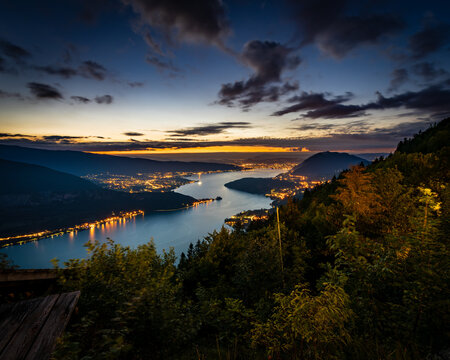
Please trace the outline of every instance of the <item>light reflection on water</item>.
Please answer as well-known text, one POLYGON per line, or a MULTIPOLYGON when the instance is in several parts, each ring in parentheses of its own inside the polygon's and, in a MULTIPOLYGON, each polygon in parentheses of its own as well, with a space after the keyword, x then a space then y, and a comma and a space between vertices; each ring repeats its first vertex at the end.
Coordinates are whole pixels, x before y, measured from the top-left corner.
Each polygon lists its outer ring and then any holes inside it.
MULTIPOLYGON (((203 238, 209 233, 220 228, 224 224, 224 219, 243 210, 269 208, 271 200, 263 196, 246 193, 228 189, 222 185, 228 182, 244 177, 272 177, 280 173, 280 170, 258 170, 245 172, 234 172, 215 174, 201 174, 201 183, 197 182, 180 187, 177 192, 198 198, 214 198, 220 195, 224 200, 201 204, 193 208, 170 212, 153 212, 131 218, 123 218, 92 227, 87 230, 69 233, 37 241, 0 249, 4 253, 16 264, 23 268, 46 268, 51 267, 50 260, 57 257, 62 262, 72 258, 81 258, 86 256, 85 242, 98 240, 103 241, 109 238, 123 245, 134 247, 147 242, 153 238, 159 252, 173 246, 177 255, 186 250, 189 244, 203 238)), ((200 176, 195 174, 191 179, 199 180, 200 176)))

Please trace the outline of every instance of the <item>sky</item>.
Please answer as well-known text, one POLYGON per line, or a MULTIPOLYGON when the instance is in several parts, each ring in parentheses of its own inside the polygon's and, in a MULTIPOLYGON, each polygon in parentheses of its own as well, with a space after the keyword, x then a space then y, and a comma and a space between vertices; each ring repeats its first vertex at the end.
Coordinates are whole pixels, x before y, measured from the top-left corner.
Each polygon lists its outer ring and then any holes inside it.
POLYGON ((450 115, 450 2, 438 0, 421 1, 349 0, 285 0, 269 1, 233 0, 93 0, 35 1, 3 0, 0 4, 0 143, 52 149, 68 149, 108 153, 137 154, 216 152, 304 152, 312 151, 391 152, 399 141, 450 115))

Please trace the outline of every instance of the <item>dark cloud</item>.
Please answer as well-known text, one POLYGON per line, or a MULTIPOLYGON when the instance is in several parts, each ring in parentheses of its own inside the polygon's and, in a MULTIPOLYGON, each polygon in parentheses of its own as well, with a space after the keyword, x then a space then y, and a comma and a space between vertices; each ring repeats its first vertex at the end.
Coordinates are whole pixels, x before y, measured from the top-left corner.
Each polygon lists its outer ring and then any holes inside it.
POLYGON ((0 99, 4 98, 8 98, 15 99, 24 100, 24 97, 19 93, 15 92, 15 93, 3 91, 4 90, 0 90, 0 99))
POLYGON ((285 46, 276 42, 254 40, 245 44, 240 58, 242 62, 253 70, 253 74, 247 81, 239 81, 232 83, 223 84, 218 94, 219 98, 218 103, 223 105, 232 106, 240 106, 245 110, 263 101, 277 101, 281 96, 298 89, 298 83, 285 82, 282 86, 272 84, 282 82, 281 76, 284 71, 295 69, 301 62, 300 58, 294 54, 294 49, 285 46))
POLYGON ((80 136, 58 135, 44 135, 42 136, 26 134, 10 133, 0 133, 0 139, 1 143, 13 145, 69 145, 73 146, 80 143, 85 143, 89 139, 105 139, 101 136, 80 136))
POLYGON ((23 134, 15 133, 0 133, 0 138, 15 138, 32 137, 37 137, 35 136, 27 135, 23 134))
MULTIPOLYGON (((229 25, 225 13, 225 9, 221 0, 202 0, 190 1, 168 0, 121 0, 126 4, 131 5, 134 11, 138 13, 143 21, 152 28, 162 31, 169 41, 178 40, 184 41, 203 42, 213 44, 223 47, 223 42, 229 31, 229 25)), ((156 46, 152 45, 154 51, 156 46)))
POLYGON ((63 99, 63 95, 61 94, 59 90, 49 85, 40 83, 32 82, 31 82, 27 84, 27 86, 30 90, 30 91, 36 98, 41 99, 54 99, 56 100, 63 99))
POLYGON ((24 62, 26 60, 31 57, 31 53, 26 50, 25 49, 6 40, 2 39, 0 39, 0 53, 14 61, 19 64, 24 62))
POLYGON ((156 42, 150 33, 150 32, 147 31, 144 35, 144 39, 145 41, 152 51, 153 52, 159 55, 163 56, 165 55, 162 49, 161 48, 160 44, 156 42))
POLYGON ((414 59, 419 59, 425 57, 430 54, 437 51, 447 45, 450 37, 450 25, 443 23, 436 23, 431 21, 427 21, 424 26, 421 30, 410 37, 409 42, 409 48, 411 52, 414 59))
POLYGON ((108 76, 108 72, 106 68, 102 65, 96 62, 92 61, 84 61, 78 70, 79 74, 84 77, 102 81, 103 80, 108 76))
POLYGON ((144 134, 143 133, 135 132, 127 132, 123 133, 123 135, 130 136, 144 136, 144 134))
POLYGON ((447 71, 441 68, 436 68, 436 67, 433 63, 429 62, 423 62, 421 63, 415 64, 413 67, 413 73, 423 78, 427 81, 432 81, 436 79, 450 75, 447 71))
POLYGON ((91 99, 81 96, 71 96, 71 99, 79 103, 81 103, 86 104, 91 102, 91 99))
POLYGON ((144 83, 142 82, 128 82, 128 85, 133 88, 139 87, 143 87, 144 85, 144 83))
MULTIPOLYGON (((296 15, 296 22, 299 28, 302 38, 302 45, 314 43, 325 53, 337 58, 342 58, 350 51, 364 44, 374 44, 379 42, 384 36, 393 34, 404 28, 404 24, 402 20, 396 16, 391 14, 366 14, 356 6, 349 1, 345 0, 306 0, 302 1, 290 0, 296 15)), ((360 5, 364 5, 361 1, 360 5)))
POLYGON ((285 114, 309 110, 300 117, 307 118, 315 119, 319 118, 334 119, 346 118, 366 115, 365 111, 372 110, 398 109, 403 108, 410 109, 423 114, 444 116, 450 114, 450 89, 448 89, 449 84, 444 83, 427 87, 418 91, 409 91, 390 97, 386 97, 377 91, 377 100, 372 102, 360 105, 351 105, 343 104, 351 98, 345 95, 327 99, 328 94, 320 93, 303 93, 299 96, 292 98, 290 102, 296 103, 272 114, 274 116, 281 116, 285 114))
POLYGON ((395 91, 396 90, 402 85, 409 80, 408 72, 407 70, 403 68, 398 68, 400 69, 395 69, 391 74, 391 78, 390 85, 388 91, 389 92, 395 91))
POLYGON ((381 93, 377 93, 378 98, 377 101, 361 106, 367 109, 386 109, 405 108, 427 112, 431 114, 436 113, 446 113, 450 112, 450 89, 441 84, 430 86, 418 91, 410 91, 390 97, 384 97, 381 93))
POLYGON ((52 66, 48 65, 50 66, 34 66, 33 68, 38 71, 46 73, 46 74, 59 76, 67 79, 72 77, 78 75, 78 71, 77 70, 70 67, 66 67, 52 66))
POLYGON ((111 104, 113 101, 113 97, 110 95, 104 95, 102 96, 98 96, 94 98, 94 101, 99 104, 111 104))
POLYGON ((146 58, 146 62, 158 68, 158 70, 163 71, 167 70, 170 71, 175 72, 179 72, 179 70, 176 66, 172 64, 172 62, 152 55, 148 55, 146 58))
POLYGON ((62 55, 62 59, 65 64, 67 64, 71 63, 74 57, 75 56, 76 56, 78 51, 76 46, 74 44, 68 43, 70 44, 67 44, 64 50, 62 55))
POLYGON ((168 132, 170 137, 175 137, 198 136, 204 136, 223 133, 227 131, 226 130, 235 128, 242 129, 250 128, 251 124, 247 122, 222 122, 217 124, 212 124, 195 127, 188 128, 184 129, 173 130, 168 132))
POLYGON ((344 95, 328 98, 331 95, 327 93, 312 93, 302 92, 301 95, 290 98, 288 102, 294 104, 272 114, 274 116, 281 116, 289 113, 309 110, 304 117, 319 118, 319 117, 328 118, 340 118, 359 116, 364 110, 359 110, 353 105, 343 105, 353 97, 353 94, 348 92, 344 95))
POLYGON ((69 140, 78 139, 87 138, 89 137, 79 136, 74 136, 56 135, 46 135, 48 136, 43 136, 43 139, 49 141, 54 141, 69 140))
POLYGON ((301 124, 296 126, 291 129, 293 130, 297 130, 302 132, 307 131, 326 131, 326 135, 345 134, 365 134, 371 132, 373 129, 373 124, 365 120, 359 120, 355 121, 351 121, 343 124, 329 123, 315 123, 301 124))
POLYGON ((81 63, 81 65, 76 68, 69 66, 48 65, 44 66, 33 66, 32 69, 41 72, 51 75, 59 76, 67 79, 71 78, 75 76, 79 76, 90 79, 101 81, 105 80, 107 78, 114 78, 112 74, 102 65, 96 62, 88 60, 81 63))

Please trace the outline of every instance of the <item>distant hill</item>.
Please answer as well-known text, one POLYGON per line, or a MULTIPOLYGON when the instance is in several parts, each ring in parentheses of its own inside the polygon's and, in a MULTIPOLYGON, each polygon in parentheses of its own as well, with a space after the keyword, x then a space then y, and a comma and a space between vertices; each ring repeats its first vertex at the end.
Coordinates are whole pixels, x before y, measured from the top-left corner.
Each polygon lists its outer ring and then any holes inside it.
POLYGON ((360 164, 361 162, 365 165, 371 164, 369 161, 357 156, 351 155, 347 153, 331 152, 324 152, 318 153, 308 158, 300 164, 290 170, 290 174, 295 175, 307 176, 309 180, 329 180, 335 175, 337 175, 344 170, 349 169, 351 166, 360 164))
POLYGON ((79 176, 84 176, 90 174, 109 173, 113 174, 132 175, 138 173, 173 172, 192 172, 228 170, 239 170, 239 167, 227 164, 195 162, 165 161, 159 161, 147 159, 123 157, 117 156, 94 154, 77 151, 47 150, 38 149, 16 146, 0 145, 0 158, 8 160, 15 161, 44 166, 56 170, 79 176))
POLYGON ((41 166, 0 159, 0 167, 1 171, 0 182, 0 195, 9 194, 33 194, 45 192, 68 192, 93 191, 99 190, 98 186, 87 180, 68 174, 41 166))
POLYGON ((264 195, 271 192, 272 188, 275 190, 285 188, 292 188, 296 185, 289 181, 285 180, 266 178, 242 178, 237 180, 226 183, 224 186, 228 188, 254 194, 260 194, 264 195))
POLYGON ((0 237, 9 236, 67 227, 108 217, 114 212, 137 210, 149 211, 180 208, 191 204, 196 200, 192 197, 173 192, 159 193, 138 193, 134 194, 104 189, 87 180, 68 174, 40 166, 5 160, 0 159, 0 237))

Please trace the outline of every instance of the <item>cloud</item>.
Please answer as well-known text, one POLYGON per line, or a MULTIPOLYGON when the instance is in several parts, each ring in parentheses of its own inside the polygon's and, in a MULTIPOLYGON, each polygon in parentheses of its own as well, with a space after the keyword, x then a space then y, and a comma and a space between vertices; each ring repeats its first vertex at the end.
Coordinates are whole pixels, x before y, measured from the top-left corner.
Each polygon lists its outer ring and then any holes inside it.
POLYGON ((409 80, 408 72, 407 70, 403 68, 398 68, 400 69, 395 69, 391 74, 391 78, 390 85, 388 89, 388 93, 396 90, 402 85, 409 80))
POLYGON ((148 55, 146 58, 146 62, 158 68, 158 70, 162 71, 166 70, 174 72, 178 72, 180 70, 175 66, 173 65, 171 61, 163 60, 157 57, 152 55, 148 55))
POLYGON ((439 113, 450 113, 450 90, 444 84, 439 84, 430 86, 418 91, 409 91, 390 97, 384 97, 381 93, 377 93, 378 99, 374 102, 363 105, 364 108, 369 109, 387 109, 404 108, 422 111, 432 114, 439 113))
POLYGON ((81 136, 59 135, 35 135, 15 133, 0 133, 0 139, 1 143, 15 145, 31 145, 48 145, 63 144, 67 145, 70 144, 72 145, 82 143, 81 139, 85 141, 89 139, 105 139, 101 136, 81 136))
MULTIPOLYGON (((200 42, 218 45, 216 46, 223 47, 224 38, 229 34, 229 24, 226 16, 225 9, 221 0, 199 0, 193 1, 163 0, 122 0, 122 2, 132 7, 134 11, 140 15, 142 21, 151 27, 163 32, 164 36, 171 41, 177 40, 177 41, 200 42)), ((155 50, 155 45, 150 46, 155 50)))
POLYGON ((49 141, 56 141, 77 139, 87 138, 89 137, 79 136, 74 136, 56 135, 46 135, 48 136, 43 136, 43 139, 49 141))
POLYGON ((247 122, 221 122, 217 124, 212 124, 194 127, 183 129, 168 131, 170 137, 176 137, 199 136, 204 136, 223 133, 230 129, 236 128, 241 129, 251 128, 251 124, 247 122))
POLYGON ((450 74, 445 70, 441 68, 440 69, 436 68, 435 64, 434 64, 430 62, 420 62, 422 63, 415 64, 413 67, 413 73, 423 78, 427 81, 432 81, 441 77, 449 76, 450 74))
POLYGON ((102 96, 98 96, 94 98, 94 101, 99 104, 110 104, 112 103, 114 98, 110 95, 104 95, 102 96))
POLYGON ((96 62, 92 61, 84 61, 81 65, 78 70, 79 74, 84 77, 102 81, 103 80, 108 76, 108 72, 106 68, 102 65, 96 62))
POLYGON ((261 102, 266 101, 272 102, 277 100, 281 96, 298 89, 298 83, 293 83, 285 82, 282 86, 272 84, 276 83, 280 83, 282 74, 286 70, 293 70, 300 64, 301 60, 298 56, 294 54, 294 49, 285 46, 277 42, 253 40, 245 44, 240 59, 243 63, 252 69, 253 73, 250 78, 244 81, 238 81, 222 85, 218 95, 219 99, 216 103, 229 106, 240 106, 244 111, 261 102))
POLYGON ((148 30, 144 35, 144 39, 145 41, 152 51, 152 52, 157 54, 163 56, 165 55, 162 49, 161 48, 160 44, 156 42, 148 30))
POLYGON ((16 62, 17 64, 21 64, 22 63, 26 60, 31 57, 31 53, 29 52, 25 49, 6 40, 2 39, 0 39, 0 53, 16 62))
POLYGON ((56 100, 63 99, 63 95, 55 88, 49 85, 40 83, 32 82, 31 82, 27 84, 27 86, 30 90, 30 91, 36 98, 41 99, 54 99, 56 100))
POLYGON ((143 133, 135 132, 127 132, 123 133, 123 135, 130 136, 144 136, 144 134, 143 133))
POLYGON ((423 114, 427 114, 431 116, 443 116, 450 113, 450 90, 448 81, 443 83, 427 87, 418 91, 409 91, 389 97, 385 97, 379 92, 377 92, 377 100, 369 103, 358 105, 349 105, 345 104, 352 97, 348 95, 334 97, 330 99, 325 98, 330 94, 322 93, 303 93, 299 96, 290 99, 290 102, 296 103, 272 114, 274 116, 281 116, 290 113, 308 110, 307 112, 300 115, 302 118, 319 119, 317 118, 332 119, 339 119, 366 115, 366 110, 375 110, 398 109, 403 108, 410 109, 423 114))
POLYGON ((5 98, 10 98, 15 99, 24 100, 24 97, 19 93, 15 92, 15 93, 3 91, 4 90, 0 90, 0 99, 5 98))
POLYGON ((47 65, 49 66, 34 66, 33 68, 38 71, 46 73, 50 75, 55 75, 60 76, 67 79, 72 77, 78 75, 78 71, 77 70, 70 67, 63 67, 53 66, 47 65))
POLYGON ((321 117, 326 118, 338 118, 353 117, 361 114, 364 110, 360 110, 354 105, 343 105, 343 103, 347 102, 353 97, 353 93, 347 92, 345 95, 337 96, 330 98, 330 93, 312 93, 302 92, 301 95, 295 96, 289 99, 288 102, 293 104, 273 113, 272 116, 281 116, 289 113, 309 110, 304 117, 317 118, 321 117))
POLYGON ((128 82, 128 85, 133 88, 139 87, 143 87, 144 85, 144 83, 143 82, 139 82, 135 81, 137 82, 128 82))
POLYGON ((27 137, 35 137, 37 136, 28 135, 17 133, 0 133, 0 138, 15 138, 20 137, 18 138, 27 137))
POLYGON ((345 56, 354 49, 362 45, 371 44, 375 44, 381 41, 385 36, 393 34, 404 28, 404 24, 402 20, 393 14, 364 14, 353 4, 349 1, 345 0, 306 0, 302 1, 290 0, 292 6, 294 11, 297 25, 303 38, 301 45, 306 45, 314 42, 321 51, 335 58, 341 58, 345 56), (347 14, 351 11, 351 15, 347 14))
POLYGON ((81 103, 86 104, 91 102, 92 101, 88 98, 81 96, 71 96, 71 99, 79 103, 81 103))
POLYGON ((421 30, 411 36, 409 40, 409 48, 412 54, 412 59, 420 59, 425 57, 430 54, 439 50, 449 43, 448 42, 450 35, 450 25, 445 23, 437 23, 429 19, 428 19, 421 30))

